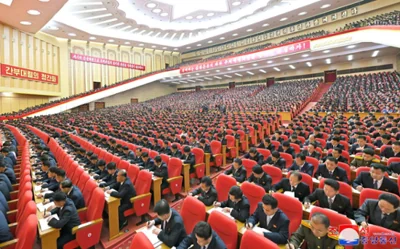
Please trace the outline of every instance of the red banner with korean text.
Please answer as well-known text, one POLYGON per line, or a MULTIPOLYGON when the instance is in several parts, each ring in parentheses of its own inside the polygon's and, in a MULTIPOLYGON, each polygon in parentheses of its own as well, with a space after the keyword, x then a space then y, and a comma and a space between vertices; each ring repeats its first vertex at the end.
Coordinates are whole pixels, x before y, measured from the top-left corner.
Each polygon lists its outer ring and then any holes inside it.
POLYGON ((0 64, 1 65, 0 70, 0 75, 3 77, 9 77, 27 80, 36 81, 53 84, 58 84, 59 82, 58 76, 53 74, 46 73, 25 68, 18 67, 10 65, 4 64, 0 64))
POLYGON ((110 66, 119 67, 144 71, 145 71, 145 66, 143 65, 134 64, 120 61, 111 60, 103 58, 95 57, 79 54, 71 53, 70 55, 70 59, 80 61, 98 64, 106 65, 110 66))
POLYGON ((310 50, 310 41, 308 40, 283 46, 272 48, 257 52, 229 57, 205 62, 192 65, 184 66, 180 68, 180 73, 185 73, 198 71, 212 69, 219 67, 228 66, 256 61, 269 58, 297 53, 306 51, 310 50))

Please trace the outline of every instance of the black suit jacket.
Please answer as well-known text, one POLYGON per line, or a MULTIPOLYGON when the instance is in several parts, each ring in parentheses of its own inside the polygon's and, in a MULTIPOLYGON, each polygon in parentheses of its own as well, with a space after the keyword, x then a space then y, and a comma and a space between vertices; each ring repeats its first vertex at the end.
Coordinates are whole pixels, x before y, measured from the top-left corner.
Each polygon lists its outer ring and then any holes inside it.
POLYGON ((293 148, 291 147, 289 147, 286 151, 282 150, 282 152, 292 155, 293 160, 295 157, 295 152, 293 148))
POLYGON ((287 216, 279 209, 277 211, 274 215, 267 226, 267 216, 264 211, 262 203, 259 203, 256 210, 252 216, 248 219, 248 223, 250 223, 254 226, 259 222, 259 227, 264 228, 270 231, 270 233, 264 233, 264 237, 265 237, 277 244, 283 244, 287 243, 287 240, 289 236, 289 224, 290 222, 287 216))
POLYGON ((268 174, 264 172, 263 176, 260 178, 259 179, 254 176, 254 174, 251 174, 249 178, 248 177, 248 182, 252 182, 257 185, 263 188, 267 192, 271 191, 272 179, 268 174))
POLYGON ((325 164, 321 164, 320 166, 319 164, 317 171, 316 171, 314 176, 318 179, 319 176, 322 176, 324 178, 330 178, 339 181, 344 181, 342 182, 350 183, 349 182, 346 171, 343 169, 337 166, 333 172, 332 176, 330 176, 329 171, 326 166, 325 164))
POLYGON ((231 168, 224 172, 228 175, 232 174, 232 175, 236 180, 237 182, 241 183, 245 181, 247 175, 246 170, 244 167, 245 166, 242 166, 238 169, 236 170, 232 165, 231 168))
POLYGON ((228 197, 228 200, 220 203, 222 208, 227 207, 233 208, 230 214, 232 217, 240 221, 241 222, 245 222, 246 220, 249 216, 250 209, 250 205, 246 197, 242 195, 242 199, 238 202, 236 203, 232 202, 228 197))
POLYGON ((393 162, 395 163, 391 163, 388 167, 389 174, 397 173, 398 175, 400 172, 400 162, 393 162))
MULTIPOLYGON (((370 174, 369 172, 361 172, 358 176, 353 182, 353 187, 355 188, 360 185, 364 188, 374 188, 373 179, 370 174)), ((397 184, 392 181, 386 177, 384 177, 383 181, 379 189, 380 190, 393 193, 394 194, 399 195, 398 187, 397 184)))
POLYGON ((61 237, 64 235, 72 234, 72 228, 81 224, 79 216, 73 201, 67 198, 65 203, 62 209, 60 208, 56 208, 51 211, 52 214, 57 214, 59 218, 59 220, 52 218, 48 223, 48 225, 54 228, 56 228, 61 229, 60 236, 61 237))
POLYGON ((343 150, 344 150, 344 146, 341 144, 336 145, 338 146, 333 146, 333 144, 329 142, 328 142, 325 147, 325 149, 329 150, 330 149, 334 149, 332 148, 337 147, 343 150))
POLYGON ((85 202, 82 194, 80 190, 76 186, 72 186, 72 188, 70 192, 67 196, 68 198, 72 200, 76 208, 76 209, 80 209, 85 207, 85 202))
POLYGON ((171 153, 171 149, 168 145, 167 147, 163 147, 157 151, 160 152, 158 153, 163 154, 170 155, 171 153))
POLYGON ((12 184, 16 184, 17 183, 15 174, 13 170, 9 168, 5 168, 5 171, 2 173, 5 174, 7 176, 12 184))
POLYGON ((282 158, 279 158, 275 163, 272 159, 272 156, 269 156, 265 162, 265 164, 269 164, 277 167, 281 169, 281 170, 286 168, 286 160, 282 158))
POLYGON ((265 149, 270 150, 270 152, 274 151, 275 150, 275 146, 271 143, 271 144, 268 145, 270 146, 265 146, 265 145, 262 141, 258 146, 257 148, 265 149))
POLYGON ((382 212, 378 205, 378 200, 372 199, 367 199, 362 205, 355 213, 355 221, 359 224, 366 220, 368 224, 369 223, 380 226, 400 233, 400 210, 398 209, 393 213, 387 216, 385 220, 382 223, 382 212))
POLYGON ((217 192, 213 185, 211 186, 208 192, 203 191, 200 187, 196 189, 192 192, 193 196, 198 195, 199 195, 198 200, 199 200, 204 203, 205 206, 209 206, 213 205, 214 202, 217 201, 217 192))
POLYGON ((191 169, 194 167, 195 163, 195 156, 194 154, 190 152, 188 155, 182 154, 181 159, 185 161, 182 163, 186 164, 189 164, 191 169))
POLYGON ((257 162, 258 163, 256 164, 263 165, 264 158, 263 155, 257 152, 255 156, 253 157, 250 156, 250 153, 245 154, 244 157, 244 158, 252 160, 257 162))
POLYGON ((162 162, 160 166, 156 166, 154 163, 154 167, 150 170, 154 172, 154 176, 160 177, 162 178, 162 182, 161 187, 163 189, 168 187, 169 185, 168 181, 167 183, 168 177, 168 171, 167 164, 163 162, 162 162))
POLYGON ((321 159, 321 154, 316 151, 314 151, 314 152, 310 154, 307 150, 305 150, 304 149, 303 154, 306 156, 312 157, 319 160, 321 159))
POLYGON ((118 183, 116 179, 118 172, 118 170, 117 169, 113 175, 109 174, 101 180, 105 182, 105 184, 101 184, 102 186, 107 187, 107 186, 111 188, 109 189, 113 189, 117 190, 118 183))
MULTIPOLYGON (((196 236, 195 235, 193 231, 192 234, 191 234, 184 239, 179 245, 177 248, 178 249, 188 249, 189 247, 193 249, 202 249, 202 248, 197 242, 196 236)), ((225 244, 222 240, 217 234, 216 232, 212 231, 212 238, 209 244, 208 245, 207 249, 225 249, 227 248, 225 244)))
POLYGON ((173 247, 173 246, 177 247, 183 240, 187 235, 185 229, 183 220, 181 216, 176 210, 172 209, 171 210, 171 216, 169 222, 167 222, 165 227, 163 227, 163 223, 164 223, 161 219, 157 218, 155 220, 155 225, 161 225, 162 230, 159 234, 157 238, 169 247, 173 247))
MULTIPOLYGON (((354 219, 354 215, 352 207, 350 201, 350 199, 345 196, 341 194, 337 194, 334 199, 331 209, 338 212, 338 213, 346 215, 349 219, 354 219)), ((324 208, 328 208, 329 210, 329 203, 328 198, 325 194, 323 190, 324 189, 316 189, 312 194, 304 198, 304 202, 312 203, 313 202, 318 201, 319 205, 317 206, 324 208)))
POLYGON ((388 147, 384 149, 380 154, 381 157, 389 158, 394 157, 400 157, 400 153, 395 154, 392 148, 390 147, 388 147))
POLYGON ((313 175, 314 170, 314 166, 312 164, 305 162, 305 163, 301 168, 300 170, 300 167, 295 163, 297 162, 293 162, 292 166, 288 169, 291 171, 296 171, 301 170, 299 171, 307 174, 311 176, 313 175))
MULTIPOLYGON (((349 150, 349 154, 356 154, 360 152, 363 152, 363 150, 357 150, 360 146, 357 144, 353 144, 349 150)), ((365 145, 364 148, 364 149, 368 148, 371 148, 372 149, 369 145, 365 145)))
POLYGON ((182 154, 180 150, 178 149, 174 152, 171 150, 170 156, 173 157, 177 158, 181 158, 182 154))
MULTIPOLYGON (((303 202, 304 198, 310 194, 310 189, 308 185, 306 183, 300 182, 296 187, 294 192, 296 197, 302 202, 303 202)), ((283 179, 272 187, 273 191, 277 191, 281 189, 282 189, 283 192, 288 191, 292 191, 292 186, 291 188, 290 182, 288 178, 283 178, 283 179)))
POLYGON ((118 183, 119 186, 118 187, 117 191, 112 191, 110 194, 110 196, 122 199, 120 201, 120 205, 126 205, 131 206, 132 204, 130 201, 131 198, 136 196, 136 192, 134 187, 130 179, 129 178, 125 178, 127 179, 123 182, 123 184, 118 183))

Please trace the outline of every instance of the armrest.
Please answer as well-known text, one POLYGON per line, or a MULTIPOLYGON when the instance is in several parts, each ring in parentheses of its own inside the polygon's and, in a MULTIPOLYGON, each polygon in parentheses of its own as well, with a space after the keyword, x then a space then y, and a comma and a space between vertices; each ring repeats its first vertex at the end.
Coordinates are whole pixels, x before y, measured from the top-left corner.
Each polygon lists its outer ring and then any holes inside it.
POLYGON ((87 207, 83 207, 85 208, 78 209, 77 212, 79 213, 87 211, 87 207))
POLYGON ((18 224, 19 223, 16 222, 8 224, 8 227, 11 229, 15 228, 18 224))
POLYGON ((194 165, 194 168, 196 168, 200 166, 205 165, 205 163, 202 163, 194 165))
POLYGON ((219 156, 223 156, 224 155, 220 153, 218 154, 213 154, 213 157, 219 156))
POLYGON ((228 149, 235 149, 237 147, 233 146, 235 147, 228 147, 228 149))
POLYGON ((18 201, 18 199, 14 199, 14 200, 7 201, 7 202, 10 207, 10 203, 11 205, 15 203, 15 205, 18 201))
POLYGON ((183 176, 178 176, 174 177, 167 179, 167 182, 170 183, 175 180, 183 178, 183 176))
POLYGON ((152 195, 150 194, 152 193, 147 193, 145 194, 139 195, 131 198, 130 201, 131 203, 135 203, 134 202, 145 198, 152 195))
POLYGON ((4 249, 8 249, 6 248, 13 245, 17 245, 16 244, 18 241, 18 239, 14 239, 12 240, 11 240, 4 242, 0 244, 0 248, 4 249))
POLYGON ((100 223, 103 222, 103 219, 99 218, 101 219, 99 219, 92 221, 87 222, 78 226, 73 227, 72 230, 72 234, 76 234, 78 231, 86 228, 100 223))
POLYGON ((18 210, 19 209, 14 209, 16 210, 11 210, 6 213, 7 215, 16 214, 18 210))

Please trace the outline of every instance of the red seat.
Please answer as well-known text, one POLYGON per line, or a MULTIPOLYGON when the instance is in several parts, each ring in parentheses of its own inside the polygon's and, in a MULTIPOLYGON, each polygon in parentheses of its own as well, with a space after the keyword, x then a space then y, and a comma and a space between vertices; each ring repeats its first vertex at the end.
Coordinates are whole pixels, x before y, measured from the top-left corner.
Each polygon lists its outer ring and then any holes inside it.
POLYGON ((229 135, 226 135, 225 138, 227 142, 227 149, 229 149, 229 156, 230 158, 234 158, 238 157, 236 149, 237 150, 238 148, 236 146, 236 140, 233 136, 229 135))
POLYGON ((187 196, 183 202, 182 208, 181 210, 181 214, 187 234, 191 234, 196 224, 201 221, 205 221, 206 219, 206 208, 204 204, 202 202, 195 198, 191 196, 187 196))
POLYGON ((136 196, 130 199, 133 204, 133 208, 129 209, 124 212, 124 216, 128 216, 134 214, 135 212, 137 216, 141 216, 143 222, 146 214, 149 212, 150 208, 151 199, 151 195, 150 191, 152 182, 152 175, 150 172, 146 171, 140 171, 138 174, 135 184, 136 196))
POLYGON ((246 178, 250 177, 251 173, 252 175, 252 170, 255 165, 257 165, 257 162, 253 160, 249 159, 242 159, 242 164, 246 170, 246 178))
POLYGON ((209 215, 208 220, 208 222, 213 230, 214 230, 223 241, 225 244, 227 249, 236 249, 237 247, 237 240, 238 238, 237 233, 238 235, 237 226, 235 220, 231 219, 220 212, 218 211, 214 211, 209 215))
POLYGON ((400 157, 391 157, 393 158, 389 158, 387 161, 387 163, 388 167, 391 163, 397 162, 400 162, 400 157))
POLYGON ((235 178, 229 176, 224 174, 220 174, 222 175, 219 175, 216 181, 216 185, 215 186, 217 191, 218 197, 218 202, 226 201, 228 198, 229 191, 232 186, 236 186, 237 184, 235 178))
POLYGON ((251 249, 260 248, 277 249, 281 248, 278 245, 264 237, 265 236, 260 235, 255 232, 251 230, 247 230, 242 237, 241 243, 240 245, 240 249, 251 249))
MULTIPOLYGON (((375 199, 377 200, 381 194, 386 193, 388 192, 380 190, 365 188, 360 192, 359 200, 359 204, 360 208, 361 206, 365 201, 367 199, 375 199)), ((396 195, 398 198, 400 201, 400 197, 396 195)))
POLYGON ((170 158, 171 157, 165 154, 160 154, 162 161, 168 165, 170 158))
POLYGON ((97 186, 96 182, 93 180, 88 180, 88 181, 85 186, 83 190, 81 190, 82 192, 82 194, 86 204, 90 203, 91 197, 92 197, 92 193, 97 186))
POLYGON ((338 166, 344 170, 346 171, 347 177, 350 181, 351 177, 351 170, 349 165, 345 163, 342 162, 338 162, 338 166))
MULTIPOLYGON (((307 173, 299 172, 302 176, 302 182, 306 183, 309 187, 310 191, 310 193, 313 193, 313 178, 309 175, 307 173)), ((292 172, 289 172, 287 177, 289 178, 291 173, 292 172)))
POLYGON ((280 152, 280 158, 281 156, 284 160, 285 158, 286 164, 286 168, 289 168, 293 163, 293 159, 292 155, 288 154, 289 153, 280 152))
POLYGON ((104 159, 105 160, 107 164, 111 162, 112 162, 113 156, 111 153, 105 152, 104 159))
MULTIPOLYGON (((353 192, 352 187, 348 184, 344 182, 338 180, 339 186, 340 184, 339 193, 349 198, 352 205, 353 197, 353 192)), ((324 185, 325 178, 320 179, 319 188, 323 189, 324 185)))
POLYGON ((167 165, 168 171, 168 178, 169 188, 165 188, 162 192, 163 196, 165 194, 171 193, 170 192, 175 195, 182 191, 183 176, 181 176, 182 168, 182 162, 180 159, 176 158, 170 158, 168 166, 167 165))
POLYGON ((262 166, 263 171, 269 175, 272 179, 272 185, 273 185, 279 182, 282 178, 282 173, 281 169, 272 165, 267 165, 269 164, 262 166))
POLYGON ((347 151, 349 151, 349 145, 347 141, 340 140, 339 143, 343 145, 344 146, 344 150, 347 151))
POLYGON ((117 164, 118 169, 123 169, 127 171, 128 171, 129 166, 129 162, 124 160, 122 160, 118 163, 120 164, 117 164))
POLYGON ((131 243, 130 249, 154 249, 154 247, 150 240, 147 237, 144 233, 140 232, 135 234, 131 243))
POLYGON ((290 221, 289 228, 289 236, 297 230, 301 223, 301 222, 303 215, 303 210, 302 203, 297 199, 293 197, 280 193, 273 193, 273 197, 277 198, 278 203, 278 207, 282 212, 286 214, 290 221))
POLYGON ((280 142, 275 140, 271 140, 271 142, 274 146, 275 150, 277 151, 281 145, 281 143, 280 142))
POLYGON ((306 156, 306 162, 307 162, 313 165, 314 167, 313 175, 312 175, 313 177, 318 168, 319 164, 319 163, 318 159, 312 157, 306 156))
POLYGON ((160 154, 156 151, 152 150, 151 149, 149 154, 150 158, 154 159, 155 157, 159 155, 160 154))
MULTIPOLYGON (((386 243, 379 243, 379 236, 373 236, 377 239, 376 240, 377 243, 371 243, 371 241, 368 241, 368 243, 364 244, 364 249, 391 249, 396 248, 400 240, 400 233, 384 228, 380 226, 369 224, 368 227, 368 231, 370 235, 388 235, 384 237, 387 239, 386 243)), ((373 238, 368 238, 371 239, 373 238)))
POLYGON ((316 138, 315 140, 320 143, 322 148, 325 148, 326 146, 326 140, 328 139, 324 139, 316 138))
POLYGON ((246 181, 242 183, 241 188, 243 193, 247 198, 250 204, 250 214, 253 214, 255 211, 259 202, 261 202, 263 197, 266 193, 264 189, 264 188, 246 181))
POLYGON ((77 187, 82 191, 86 185, 88 181, 90 178, 89 173, 88 175, 85 171, 84 173, 82 173, 77 184, 77 187))
POLYGON ((210 146, 214 160, 210 165, 215 167, 219 167, 223 166, 223 160, 222 147, 221 142, 214 140, 212 142, 211 140, 210 146))
POLYGON ((261 154, 262 154, 264 159, 267 159, 271 154, 270 150, 266 149, 257 148, 257 151, 261 154))
POLYGON ((127 172, 128 176, 133 184, 135 184, 139 173, 140 172, 140 168, 136 165, 132 164, 128 166, 127 172))
POLYGON ((22 223, 17 225, 23 227, 23 229, 19 229, 18 232, 16 232, 14 240, 8 241, 10 243, 6 246, 2 247, 2 248, 7 249, 16 248, 14 249, 19 249, 32 248, 32 245, 34 245, 36 239, 38 220, 35 214, 30 214, 26 219, 21 221, 21 222, 22 223))
POLYGON ((295 150, 295 154, 296 154, 300 153, 301 149, 299 145, 294 143, 290 143, 290 146, 295 150))
MULTIPOLYGON (((356 170, 356 177, 358 177, 358 175, 362 172, 370 172, 371 168, 372 167, 365 166, 361 166, 363 167, 358 167, 356 170)), ((386 171, 385 173, 385 177, 388 177, 388 173, 386 171)))
POLYGON ((204 152, 202 149, 198 148, 194 148, 190 151, 195 155, 195 166, 194 164, 195 173, 191 174, 190 178, 196 178, 200 179, 204 177, 205 173, 205 166, 206 168, 204 157, 204 152))

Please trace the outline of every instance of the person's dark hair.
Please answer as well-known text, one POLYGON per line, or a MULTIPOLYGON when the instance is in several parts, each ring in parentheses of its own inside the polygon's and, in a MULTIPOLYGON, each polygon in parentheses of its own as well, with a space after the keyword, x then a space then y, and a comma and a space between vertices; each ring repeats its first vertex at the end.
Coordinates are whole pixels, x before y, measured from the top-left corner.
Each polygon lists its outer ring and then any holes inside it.
POLYGON ((271 142, 270 138, 266 138, 263 140, 269 144, 271 143, 271 142))
POLYGON ((384 172, 386 171, 386 167, 383 165, 379 163, 373 163, 369 166, 372 167, 374 169, 379 169, 383 171, 384 172))
POLYGON ((51 164, 49 160, 46 160, 42 162, 42 165, 46 167, 51 167, 51 164))
POLYGON ((57 171, 55 172, 57 176, 59 176, 65 178, 66 177, 66 173, 65 170, 61 169, 62 168, 57 168, 57 171))
POLYGON ((141 147, 137 147, 136 150, 137 151, 142 152, 142 148, 141 147))
POLYGON ((336 165, 338 162, 338 160, 332 156, 328 156, 327 159, 328 160, 335 163, 336 165))
POLYGON ((303 161, 307 160, 306 159, 306 155, 303 153, 298 153, 296 156, 296 158, 299 158, 303 161))
POLYGON ((257 153, 257 149, 255 147, 251 147, 249 150, 249 153, 256 154, 257 153))
POLYGON ((55 192, 53 196, 53 200, 57 202, 62 201, 66 201, 67 197, 67 196, 64 192, 60 191, 56 191, 58 192, 55 192))
POLYGON ((191 150, 189 146, 185 146, 184 148, 184 152, 187 153, 189 153, 191 150))
POLYGON ((272 157, 279 158, 280 158, 280 152, 276 151, 274 151, 271 153, 272 157))
POLYGON ((366 137, 364 135, 360 135, 359 134, 358 139, 365 140, 366 142, 366 137))
POLYGON ((173 149, 177 149, 179 147, 175 144, 172 144, 171 148, 173 149))
POLYGON ((61 182, 61 187, 64 188, 71 188, 73 185, 71 180, 68 179, 61 182))
POLYGON ((340 189, 340 185, 339 182, 333 179, 331 179, 327 178, 326 180, 325 178, 324 185, 327 185, 331 187, 336 191, 338 191, 340 189))
POLYGON ((97 166, 105 166, 106 164, 105 160, 102 159, 97 162, 97 166))
POLYGON ((276 198, 271 195, 264 195, 262 199, 262 201, 264 205, 268 205, 271 206, 272 209, 274 209, 278 207, 278 202, 276 198))
POLYGON ((116 163, 115 162, 111 162, 107 164, 107 170, 115 170, 116 168, 116 163))
POLYGON ((239 186, 232 186, 230 190, 229 191, 229 195, 233 195, 235 199, 241 199, 243 197, 243 193, 239 186))
POLYGON ((238 165, 242 165, 242 160, 240 158, 236 158, 235 157, 234 162, 240 164, 238 165))
POLYGON ((201 138, 199 142, 202 144, 205 144, 206 142, 206 141, 203 137, 202 140, 201 138))
POLYGON ((170 213, 170 207, 167 200, 163 199, 162 199, 156 203, 154 207, 154 212, 158 214, 157 215, 161 216, 166 214, 170 213))
POLYGON ((277 130, 273 133, 280 135, 282 135, 282 132, 278 130, 277 130))
POLYGON ((144 158, 145 158, 149 157, 148 152, 143 152, 141 156, 144 158))
POLYGON ((336 151, 340 154, 342 154, 342 149, 338 147, 335 147, 332 149, 336 151))
POLYGON ((284 141, 282 144, 283 147, 290 147, 290 142, 288 141, 284 141))
POLYGON ((400 141, 396 141, 392 143, 393 145, 400 146, 400 141))
POLYGON ((339 142, 340 142, 340 137, 333 137, 332 140, 339 142))
POLYGON ((393 206, 396 210, 399 206, 399 200, 395 195, 388 193, 381 193, 383 194, 379 195, 379 200, 383 200, 388 202, 393 205, 393 206))
POLYGON ((201 183, 203 183, 208 187, 212 185, 212 179, 208 176, 206 176, 201 179, 201 183))
POLYGON ((297 139, 299 137, 295 134, 294 134, 290 137, 293 139, 297 139))
POLYGON ((90 156, 90 160, 97 160, 98 158, 99 157, 95 154, 94 154, 90 156))
POLYGON ((293 175, 297 177, 298 181, 301 181, 302 179, 302 174, 298 171, 293 171, 293 173, 292 171, 290 175, 293 175))
POLYGON ((49 170, 49 172, 54 173, 55 173, 59 170, 58 169, 57 167, 50 167, 49 170))
POLYGON ((318 224, 322 224, 326 227, 324 228, 329 228, 330 224, 330 221, 328 217, 324 214, 317 212, 315 213, 311 216, 311 220, 316 223, 318 224))
POLYGON ((155 162, 160 163, 162 160, 161 156, 157 155, 154 159, 155 162))
POLYGON ((201 222, 197 223, 193 230, 195 235, 198 237, 203 238, 201 239, 208 240, 212 235, 212 231, 211 227, 208 223, 204 221, 199 221, 201 222))

